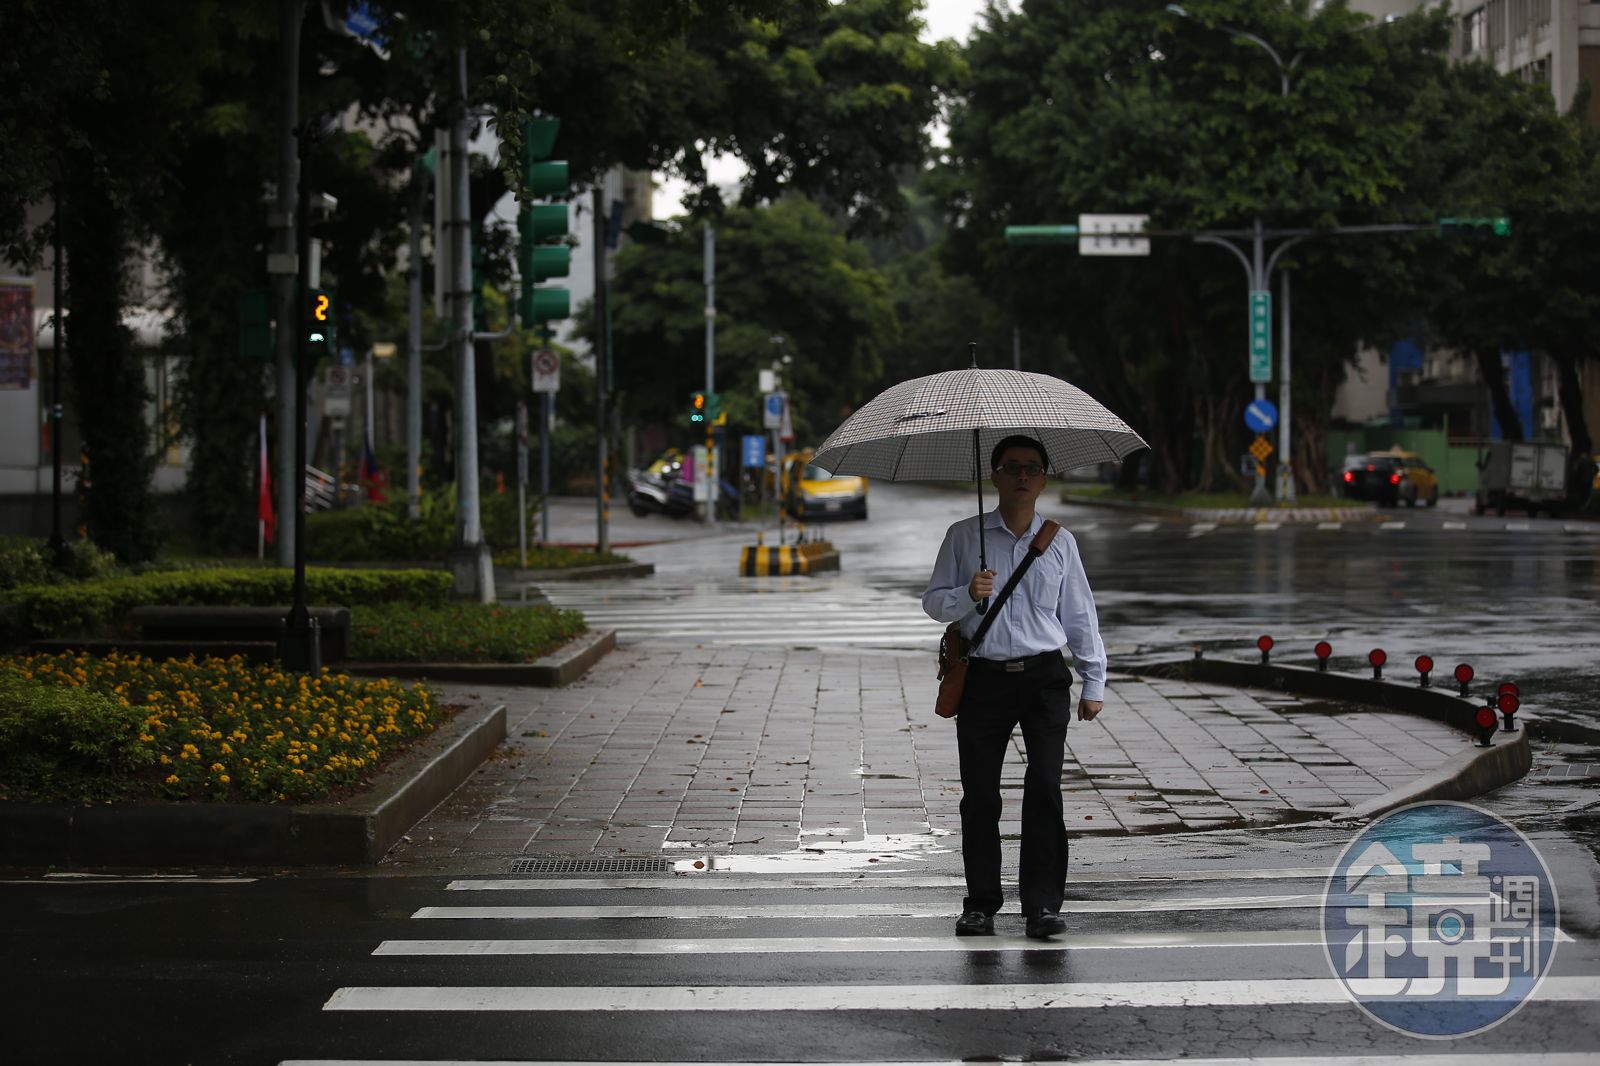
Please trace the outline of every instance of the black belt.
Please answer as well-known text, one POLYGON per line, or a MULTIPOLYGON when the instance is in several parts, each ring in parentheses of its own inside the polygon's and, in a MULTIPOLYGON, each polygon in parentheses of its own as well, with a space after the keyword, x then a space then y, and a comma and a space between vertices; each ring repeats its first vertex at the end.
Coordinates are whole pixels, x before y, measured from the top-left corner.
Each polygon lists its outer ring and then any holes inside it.
POLYGON ((1049 651, 1015 660, 1003 661, 974 657, 969 660, 969 666, 972 670, 983 672, 1021 673, 1035 670, 1062 662, 1061 652, 1057 651, 1049 651))

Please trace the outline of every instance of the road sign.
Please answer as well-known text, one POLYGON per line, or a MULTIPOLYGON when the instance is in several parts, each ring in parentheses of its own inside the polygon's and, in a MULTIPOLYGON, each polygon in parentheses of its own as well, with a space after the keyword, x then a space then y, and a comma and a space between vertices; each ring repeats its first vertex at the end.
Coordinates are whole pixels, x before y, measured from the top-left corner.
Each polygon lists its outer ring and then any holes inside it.
POLYGON ((1253 290, 1250 294, 1249 340, 1250 348, 1250 380, 1253 384, 1270 382, 1272 378, 1271 321, 1271 293, 1266 290, 1253 290))
POLYGON ((1270 430, 1278 423, 1278 412, 1276 406, 1270 401, 1264 398, 1253 401, 1245 408, 1244 421, 1249 429, 1258 433, 1264 433, 1270 430))
POLYGON ((352 375, 348 368, 341 366, 331 366, 325 369, 325 389, 321 414, 334 418, 348 417, 351 411, 352 395, 352 375))
POLYGON ((559 391, 560 379, 560 359, 558 353, 549 349, 541 349, 532 354, 532 391, 539 393, 548 392, 553 393, 559 391))
POLYGON ((764 435, 744 435, 743 443, 742 466, 747 469, 761 468, 765 465, 766 453, 766 441, 764 435))
POLYGON ((785 394, 780 392, 773 392, 764 396, 763 409, 763 428, 768 429, 777 429, 781 428, 785 412, 786 400, 785 394))
POLYGON ((1139 236, 1147 229, 1149 214, 1119 215, 1084 214, 1079 216, 1079 255, 1118 256, 1148 256, 1150 252, 1150 238, 1139 236))
POLYGON ((777 390, 777 375, 775 371, 770 369, 760 369, 758 373, 758 391, 764 394, 773 392, 777 390))
POLYGON ((1250 453, 1256 458, 1259 463, 1265 463, 1267 459, 1273 452, 1273 448, 1265 436, 1258 436, 1249 448, 1250 453))

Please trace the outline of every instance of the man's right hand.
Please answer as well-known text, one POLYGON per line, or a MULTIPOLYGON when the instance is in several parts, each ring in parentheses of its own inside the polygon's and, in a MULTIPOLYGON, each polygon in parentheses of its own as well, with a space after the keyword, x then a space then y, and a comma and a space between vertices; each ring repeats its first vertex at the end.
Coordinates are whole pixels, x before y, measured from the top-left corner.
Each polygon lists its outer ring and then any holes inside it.
POLYGON ((981 601, 993 596, 995 571, 981 570, 976 572, 968 587, 969 596, 974 600, 981 601))

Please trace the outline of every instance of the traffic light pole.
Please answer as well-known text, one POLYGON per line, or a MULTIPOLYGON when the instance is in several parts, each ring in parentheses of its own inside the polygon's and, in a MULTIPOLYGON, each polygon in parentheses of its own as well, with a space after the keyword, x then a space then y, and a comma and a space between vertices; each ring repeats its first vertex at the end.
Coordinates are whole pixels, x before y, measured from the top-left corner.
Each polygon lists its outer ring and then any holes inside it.
POLYGON ((292 603, 285 621, 279 656, 288 671, 320 673, 320 647, 312 631, 306 595, 305 566, 305 470, 307 441, 306 394, 308 374, 307 311, 309 292, 308 156, 316 135, 313 123, 308 122, 296 129, 298 174, 294 228, 298 269, 292 283, 294 287, 293 334, 294 391, 293 450, 295 477, 290 478, 291 520, 279 524, 292 530, 292 558, 294 570, 292 603))
MULTIPOLYGON (((296 277, 299 267, 282 264, 297 255, 297 241, 293 221, 297 214, 300 152, 297 142, 300 52, 304 7, 303 0, 280 0, 279 61, 280 87, 278 194, 272 221, 276 232, 275 251, 280 258, 279 266, 268 262, 273 281, 275 318, 280 325, 296 321, 298 302, 296 277)), ((278 511, 277 565, 294 566, 298 531, 289 516, 295 512, 297 500, 295 485, 304 480, 304 464, 295 465, 297 428, 304 416, 298 413, 300 338, 279 325, 275 341, 278 477, 276 506, 278 511)))
POLYGON ((607 475, 606 396, 606 369, 609 357, 609 339, 607 327, 606 230, 603 185, 598 183, 593 190, 594 292, 595 333, 594 360, 596 439, 596 490, 597 552, 604 554, 609 551, 609 489, 607 475))

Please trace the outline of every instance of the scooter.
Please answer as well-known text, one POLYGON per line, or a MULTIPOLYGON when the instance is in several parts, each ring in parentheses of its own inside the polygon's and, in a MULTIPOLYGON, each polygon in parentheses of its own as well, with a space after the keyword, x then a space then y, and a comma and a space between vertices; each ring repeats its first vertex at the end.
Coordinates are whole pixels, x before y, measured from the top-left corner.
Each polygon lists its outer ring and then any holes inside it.
POLYGON ((678 518, 688 512, 674 499, 671 489, 677 478, 673 476, 658 476, 643 470, 632 470, 629 475, 630 486, 627 497, 628 506, 635 516, 645 517, 651 514, 665 514, 678 518))

